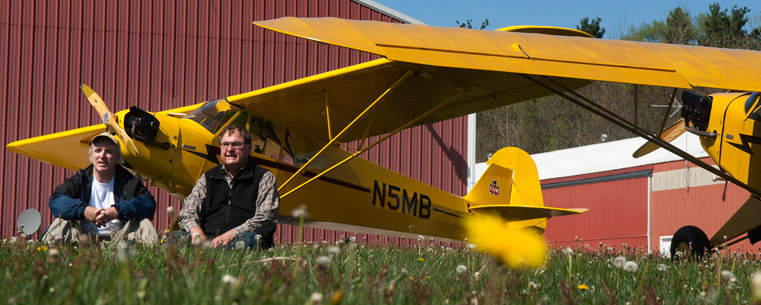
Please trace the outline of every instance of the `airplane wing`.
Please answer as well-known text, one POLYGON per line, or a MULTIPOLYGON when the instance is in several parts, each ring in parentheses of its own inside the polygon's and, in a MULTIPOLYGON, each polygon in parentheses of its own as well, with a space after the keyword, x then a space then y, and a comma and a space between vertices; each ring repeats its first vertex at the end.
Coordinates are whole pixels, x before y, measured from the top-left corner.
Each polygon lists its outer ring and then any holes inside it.
POLYGON ((90 164, 87 152, 94 137, 99 134, 107 130, 106 125, 100 124, 32 138, 18 141, 8 144, 7 147, 10 151, 54 165, 73 170, 85 169, 90 164))
POLYGON ((757 81, 761 75, 755 67, 761 63, 761 52, 756 51, 601 39, 593 39, 582 37, 549 35, 521 32, 489 31, 338 19, 334 18, 300 18, 287 17, 273 20, 254 22, 259 26, 290 35, 364 51, 383 56, 390 60, 446 67, 596 80, 670 87, 689 88, 697 86, 747 91, 761 91, 761 85, 757 81))
POLYGON ((400 79, 399 87, 371 108, 373 115, 362 117, 361 127, 348 130, 339 141, 349 141, 391 132, 423 114, 421 119, 406 127, 430 123, 553 94, 541 86, 527 79, 523 75, 544 76, 573 91, 596 80, 684 88, 699 86, 754 91, 761 91, 760 73, 751 68, 761 63, 761 52, 598 39, 575 36, 560 36, 522 32, 472 30, 326 18, 286 18, 254 23, 259 26, 290 35, 373 53, 385 57, 377 60, 250 92, 228 97, 229 102, 243 107, 268 120, 286 125, 292 130, 325 141, 353 121, 400 79), (406 79, 402 76, 411 70, 414 75, 406 79))

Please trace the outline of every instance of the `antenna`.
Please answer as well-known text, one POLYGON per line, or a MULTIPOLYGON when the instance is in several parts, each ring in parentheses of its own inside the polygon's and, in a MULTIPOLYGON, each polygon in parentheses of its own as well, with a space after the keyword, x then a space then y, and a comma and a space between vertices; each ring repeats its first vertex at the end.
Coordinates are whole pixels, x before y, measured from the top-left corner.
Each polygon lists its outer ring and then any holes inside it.
POLYGON ((35 209, 27 209, 21 213, 17 221, 18 225, 18 233, 22 233, 29 236, 37 232, 40 227, 41 223, 41 214, 35 209))

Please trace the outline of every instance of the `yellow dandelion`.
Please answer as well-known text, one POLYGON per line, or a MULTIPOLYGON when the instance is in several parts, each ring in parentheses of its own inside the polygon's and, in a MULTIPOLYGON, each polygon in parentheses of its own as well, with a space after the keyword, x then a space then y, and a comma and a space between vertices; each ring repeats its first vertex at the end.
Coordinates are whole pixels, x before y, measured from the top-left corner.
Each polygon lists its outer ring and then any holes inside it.
POLYGON ((48 250, 48 247, 44 246, 40 246, 35 249, 39 252, 44 252, 48 250))
POLYGON ((538 268, 544 263, 547 251, 545 242, 533 231, 525 229, 512 229, 504 219, 496 215, 485 215, 481 216, 471 217, 465 219, 464 224, 467 236, 469 241, 476 246, 479 251, 487 253, 502 261, 502 263, 512 268, 517 268, 525 266, 533 268, 538 268))
POLYGON ((586 285, 582 284, 580 285, 578 285, 578 289, 583 290, 587 290, 590 288, 586 285))
POLYGON ((424 261, 424 257, 423 259, 422 257, 418 259, 419 261, 423 262, 424 261))

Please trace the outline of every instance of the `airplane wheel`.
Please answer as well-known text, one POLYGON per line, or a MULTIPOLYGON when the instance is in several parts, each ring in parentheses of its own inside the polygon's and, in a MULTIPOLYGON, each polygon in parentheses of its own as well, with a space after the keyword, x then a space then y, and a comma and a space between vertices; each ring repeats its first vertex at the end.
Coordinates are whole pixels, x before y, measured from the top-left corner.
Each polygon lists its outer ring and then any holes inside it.
POLYGON ((702 230, 694 226, 684 226, 677 231, 672 238, 670 251, 672 259, 679 259, 675 252, 679 251, 685 255, 689 254, 688 258, 701 258, 706 252, 712 248, 708 238, 702 230))

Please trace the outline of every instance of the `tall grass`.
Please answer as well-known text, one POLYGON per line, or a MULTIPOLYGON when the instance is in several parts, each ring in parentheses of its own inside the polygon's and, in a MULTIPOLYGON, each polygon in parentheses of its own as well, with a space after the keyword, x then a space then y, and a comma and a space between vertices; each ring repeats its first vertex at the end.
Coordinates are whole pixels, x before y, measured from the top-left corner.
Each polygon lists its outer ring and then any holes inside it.
POLYGON ((507 269, 493 258, 466 248, 414 247, 381 246, 350 242, 337 245, 322 243, 305 243, 298 257, 295 245, 282 245, 266 251, 205 249, 167 244, 145 247, 140 245, 119 247, 67 246, 46 247, 39 244, 4 241, 0 247, 1 276, 0 295, 7 304, 295 304, 315 303, 330 304, 493 304, 503 303, 586 304, 617 304, 736 303, 752 302, 750 276, 761 268, 755 255, 717 253, 703 260, 675 262, 639 251, 620 251, 601 246, 593 249, 550 250, 545 264, 537 269, 507 269), (617 266, 616 259, 619 255, 637 265, 636 271, 617 266))

